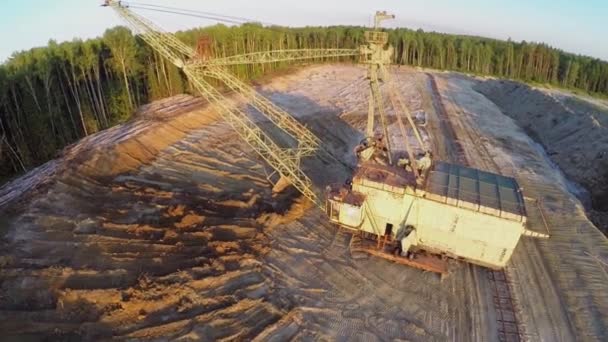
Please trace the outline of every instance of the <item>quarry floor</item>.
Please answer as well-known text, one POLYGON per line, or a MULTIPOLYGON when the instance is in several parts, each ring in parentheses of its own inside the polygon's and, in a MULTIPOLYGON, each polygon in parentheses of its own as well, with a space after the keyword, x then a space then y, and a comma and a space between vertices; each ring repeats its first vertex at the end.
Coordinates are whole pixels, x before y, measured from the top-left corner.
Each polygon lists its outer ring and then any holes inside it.
MULTIPOLYGON (((497 321, 504 313, 496 311, 487 269, 453 261, 450 275, 444 278, 373 257, 352 259, 348 247, 349 237, 330 225, 321 211, 303 201, 293 189, 274 196, 266 176, 271 172, 230 128, 199 100, 185 95, 159 101, 140 109, 136 120, 88 137, 65 150, 61 157, 0 188, 0 330, 5 338, 36 341, 45 338, 70 340, 118 338, 196 340, 322 340, 499 341, 497 321)), ((568 182, 538 146, 511 118, 503 114, 497 105, 473 88, 481 81, 455 74, 400 68, 392 71, 410 110, 426 112, 424 138, 439 160, 456 161, 461 152, 473 167, 516 177, 525 192, 532 230, 547 231, 539 213, 544 212, 551 236, 550 240, 522 239, 507 269, 522 340, 541 341, 608 340, 608 239, 588 220, 580 200, 568 190, 568 182), (448 118, 437 115, 438 102, 443 102, 448 118), (445 134, 446 119, 456 135, 445 134)), ((368 87, 363 68, 352 65, 312 66, 272 79, 259 86, 260 91, 308 125, 345 164, 355 166, 353 150, 362 138, 366 120, 368 87)), ((351 171, 341 163, 314 157, 302 162, 320 194, 327 184, 344 181, 351 171)), ((390 132, 399 132, 392 116, 390 132)))

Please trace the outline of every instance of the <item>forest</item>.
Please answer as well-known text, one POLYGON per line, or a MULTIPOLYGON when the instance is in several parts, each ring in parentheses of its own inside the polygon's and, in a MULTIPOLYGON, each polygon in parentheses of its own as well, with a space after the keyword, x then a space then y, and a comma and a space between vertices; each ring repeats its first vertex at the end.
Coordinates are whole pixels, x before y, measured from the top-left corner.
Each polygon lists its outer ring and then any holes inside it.
MULTIPOLYGON (((54 158, 62 148, 86 136, 128 120, 136 107, 154 100, 190 91, 186 80, 179 70, 161 58, 139 38, 123 26, 109 29, 100 38, 59 43, 51 40, 46 47, 35 48, 13 54, 6 63, 0 65, 0 183, 54 158)), ((479 37, 454 35, 405 29, 388 29, 391 44, 395 47, 394 63, 400 64, 494 76, 579 90, 590 94, 604 96, 608 95, 608 63, 598 59, 568 53, 541 43, 502 41, 479 37)), ((211 35, 214 54, 219 57, 272 49, 322 48, 356 48, 364 42, 364 27, 341 26, 294 28, 248 24, 237 26, 226 26, 221 24, 176 33, 179 38, 193 47, 202 35, 211 35)), ((242 79, 252 79, 288 66, 287 62, 274 65, 237 66, 232 69, 242 79)))

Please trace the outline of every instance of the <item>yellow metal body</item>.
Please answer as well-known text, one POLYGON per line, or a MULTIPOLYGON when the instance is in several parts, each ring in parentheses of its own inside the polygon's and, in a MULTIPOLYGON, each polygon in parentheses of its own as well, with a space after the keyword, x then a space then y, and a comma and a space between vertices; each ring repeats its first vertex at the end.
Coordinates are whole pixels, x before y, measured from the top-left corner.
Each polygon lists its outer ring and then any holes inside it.
POLYGON ((402 172, 392 167, 364 164, 357 172, 353 179, 352 188, 329 194, 327 200, 327 212, 331 221, 343 227, 380 236, 388 235, 391 240, 401 241, 406 253, 408 248, 420 249, 454 258, 461 258, 473 263, 499 270, 507 264, 522 235, 527 235, 525 206, 515 211, 502 209, 508 207, 507 203, 488 205, 483 203, 495 203, 490 200, 479 199, 479 195, 468 197, 460 193, 461 198, 450 198, 428 190, 426 186, 399 177, 402 172), (378 179, 374 176, 380 173, 388 174, 386 178, 378 179), (404 230, 413 231, 408 235, 402 234, 404 230))

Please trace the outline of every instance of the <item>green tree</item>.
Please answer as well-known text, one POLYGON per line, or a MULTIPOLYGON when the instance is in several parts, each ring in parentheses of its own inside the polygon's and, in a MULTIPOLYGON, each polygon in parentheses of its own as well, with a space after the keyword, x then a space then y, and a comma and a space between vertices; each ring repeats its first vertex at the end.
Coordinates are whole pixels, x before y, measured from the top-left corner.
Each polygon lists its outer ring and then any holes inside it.
MULTIPOLYGON (((48 160, 54 156, 57 150, 85 136, 129 119, 135 106, 153 100, 189 91, 188 84, 180 70, 159 56, 138 37, 122 26, 105 31, 103 38, 58 43, 50 41, 48 46, 15 53, 0 69, 0 178, 4 179, 48 160)), ((500 76, 527 81, 544 82, 608 96, 608 63, 594 58, 570 54, 541 43, 503 41, 478 37, 445 34, 400 28, 387 30, 391 44, 395 47, 395 63, 500 76)), ((265 27, 259 24, 247 24, 239 26, 216 25, 176 33, 177 37, 193 47, 204 33, 213 37, 213 53, 219 57, 273 49, 322 48, 358 48, 364 41, 365 27, 346 26, 290 28, 282 27, 265 27)), ((269 65, 245 65, 230 67, 240 79, 248 80, 287 67, 290 63, 282 62, 269 65)))
POLYGON ((109 48, 113 56, 109 60, 110 64, 116 72, 121 73, 123 78, 128 101, 127 100, 128 110, 132 109, 135 104, 132 94, 129 77, 137 70, 138 66, 136 58, 137 52, 135 40, 129 29, 121 26, 106 30, 103 36, 103 41, 109 48))

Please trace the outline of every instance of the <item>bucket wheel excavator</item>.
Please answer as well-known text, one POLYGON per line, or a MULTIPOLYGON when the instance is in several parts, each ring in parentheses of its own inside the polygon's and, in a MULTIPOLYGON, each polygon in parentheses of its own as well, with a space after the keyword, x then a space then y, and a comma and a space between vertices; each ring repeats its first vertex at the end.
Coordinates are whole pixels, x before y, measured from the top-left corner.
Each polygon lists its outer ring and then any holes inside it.
POLYGON ((273 170, 278 179, 273 190, 291 185, 306 198, 326 212, 330 221, 354 233, 350 250, 364 252, 415 267, 440 273, 446 273, 445 257, 452 257, 496 269, 504 268, 521 236, 549 237, 544 234, 528 231, 525 227, 526 215, 522 192, 514 179, 460 166, 434 161, 388 69, 393 57, 393 47, 388 44, 388 33, 380 30, 381 22, 395 17, 385 12, 376 12, 374 29, 365 32, 365 44, 358 49, 311 49, 264 51, 221 58, 214 58, 205 53, 205 48, 194 49, 144 17, 132 11, 136 4, 117 0, 106 0, 103 5, 111 8, 153 49, 183 71, 194 88, 273 170), (337 57, 358 57, 360 63, 366 66, 369 85, 369 104, 366 137, 355 150, 360 162, 349 183, 326 187, 326 194, 318 195, 311 180, 301 169, 301 160, 314 154, 338 160, 322 144, 321 140, 304 125, 231 73, 227 66, 311 59, 328 59, 337 57), (208 82, 208 78, 216 79, 240 96, 292 140, 288 147, 279 145, 246 113, 226 98, 208 82), (394 142, 405 145, 405 152, 396 153, 394 142), (391 134, 390 127, 396 122, 400 134, 391 134), (390 112, 385 105, 383 92, 388 93, 390 112))

